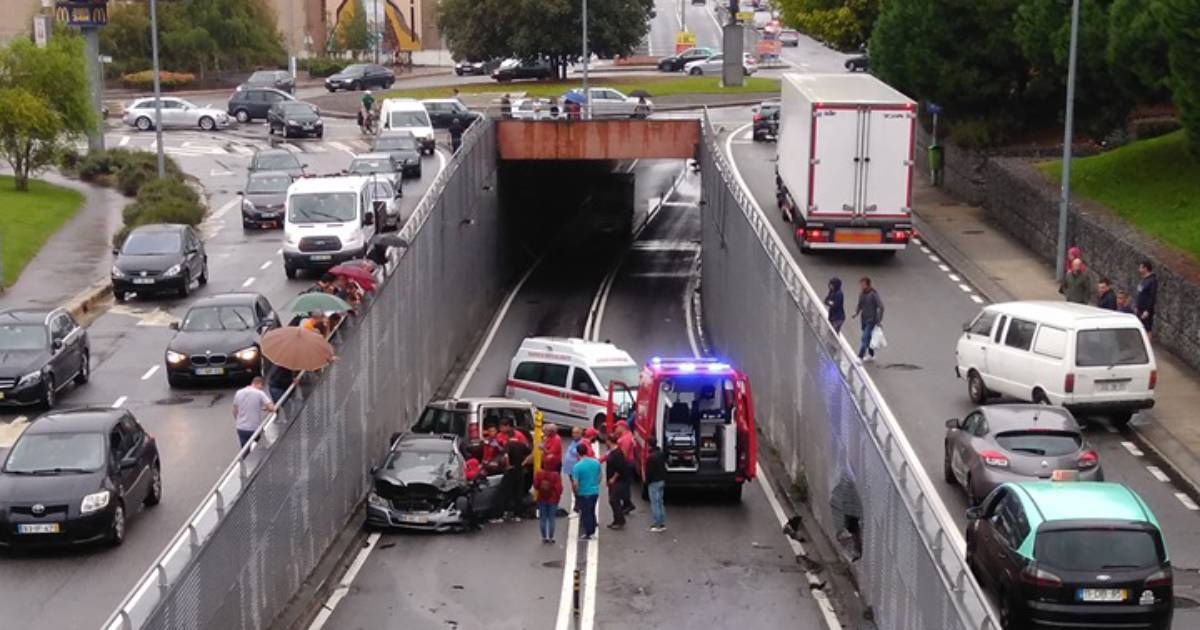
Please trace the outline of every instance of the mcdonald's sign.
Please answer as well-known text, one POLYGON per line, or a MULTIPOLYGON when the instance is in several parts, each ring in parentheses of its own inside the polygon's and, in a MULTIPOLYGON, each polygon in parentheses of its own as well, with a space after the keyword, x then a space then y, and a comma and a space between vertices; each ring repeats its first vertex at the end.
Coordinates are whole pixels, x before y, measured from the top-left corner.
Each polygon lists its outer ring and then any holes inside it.
POLYGON ((56 16, 57 20, 69 26, 80 27, 97 27, 106 25, 108 20, 107 6, 108 0, 77 0, 73 1, 61 1, 56 3, 56 16))

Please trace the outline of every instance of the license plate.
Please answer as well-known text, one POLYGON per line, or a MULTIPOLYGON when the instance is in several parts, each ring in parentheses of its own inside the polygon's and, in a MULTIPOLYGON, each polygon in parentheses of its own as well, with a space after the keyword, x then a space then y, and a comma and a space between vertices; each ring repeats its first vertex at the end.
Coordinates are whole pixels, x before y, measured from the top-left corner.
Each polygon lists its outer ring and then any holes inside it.
POLYGON ((1082 588, 1077 590, 1077 597, 1078 601, 1089 602, 1122 602, 1126 600, 1127 594, 1126 589, 1108 589, 1082 588))
POLYGON ((201 376, 210 376, 223 375, 225 371, 223 367, 204 367, 194 369, 196 375, 201 376))
POLYGON ((1097 392, 1116 392, 1125 391, 1128 383, 1127 379, 1118 381, 1098 381, 1094 384, 1097 392))
POLYGON ((274 221, 263 221, 261 225, 265 228, 274 228, 278 226, 278 223, 274 221))
POLYGON ((132 283, 138 285, 149 285, 154 284, 155 280, 152 278, 133 278, 132 283))
POLYGON ((840 243, 882 243, 882 234, 880 230, 876 229, 836 229, 834 236, 834 241, 840 243))
POLYGON ((17 532, 20 534, 53 534, 60 533, 60 523, 36 523, 34 524, 17 524, 17 532))
POLYGON ((430 522, 430 517, 426 515, 416 514, 402 514, 397 516, 400 522, 421 524, 430 522))
POLYGON ((272 219, 277 218, 278 214, 274 212, 264 212, 260 215, 262 219, 272 219))
POLYGON ((314 261, 327 261, 332 259, 332 255, 326 254, 322 254, 318 255, 310 255, 310 259, 314 261))

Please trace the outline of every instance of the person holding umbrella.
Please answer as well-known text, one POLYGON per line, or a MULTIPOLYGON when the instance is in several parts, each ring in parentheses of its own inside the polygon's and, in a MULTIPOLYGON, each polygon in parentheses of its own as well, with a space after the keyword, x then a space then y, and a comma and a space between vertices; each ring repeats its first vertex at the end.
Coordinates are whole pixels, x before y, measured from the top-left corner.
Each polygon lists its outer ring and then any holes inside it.
MULTIPOLYGON (((319 292, 303 293, 292 300, 284 310, 295 315, 303 316, 307 315, 311 316, 315 310, 327 315, 332 314, 339 316, 353 309, 346 301, 334 295, 319 292)), ((333 321, 328 329, 332 331, 337 322, 333 321)))
POLYGON ((294 374, 301 371, 316 371, 336 360, 333 346, 318 333, 299 327, 284 327, 272 330, 264 334, 260 342, 261 353, 276 367, 286 369, 294 374))

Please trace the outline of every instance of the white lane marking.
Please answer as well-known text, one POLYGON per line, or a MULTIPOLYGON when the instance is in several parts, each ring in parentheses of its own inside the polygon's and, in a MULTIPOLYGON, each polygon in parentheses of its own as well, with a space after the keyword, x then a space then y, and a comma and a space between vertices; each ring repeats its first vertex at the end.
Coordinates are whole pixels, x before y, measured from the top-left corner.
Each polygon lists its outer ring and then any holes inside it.
POLYGON ((1144 454, 1135 444, 1129 441, 1122 441, 1121 444, 1129 453, 1135 457, 1142 457, 1144 454))
POLYGON ((973 292, 972 291, 971 287, 965 284, 958 284, 959 288, 966 293, 970 294, 973 292))
POLYGON ((159 369, 160 365, 154 365, 147 370, 141 377, 142 382, 151 378, 159 369))
POLYGON ((221 206, 214 212, 210 214, 206 222, 217 220, 227 213, 240 201, 240 197, 234 197, 221 206))
POLYGON ((121 396, 113 402, 111 406, 113 408, 119 408, 124 405, 128 398, 127 396, 121 396))
POLYGON ((233 150, 240 155, 245 156, 253 156, 256 152, 255 150, 245 146, 236 144, 232 144, 234 145, 230 145, 233 150))
POLYGON ((934 254, 930 254, 929 259, 936 264, 940 264, 941 260, 938 256, 934 254))
POLYGON ((579 515, 574 512, 574 496, 572 495, 567 536, 565 545, 566 551, 562 583, 560 590, 560 599, 555 630, 570 630, 572 626, 574 583, 574 573, 577 565, 578 547, 578 538, 580 526, 579 515))
POLYGON ((1165 483, 1169 482, 1170 479, 1159 467, 1151 465, 1147 465, 1146 468, 1150 473, 1153 476, 1159 481, 1165 483))
POLYGON ((923 253, 927 254, 927 255, 932 253, 930 249, 929 248, 925 246, 921 246, 920 248, 923 253))
POLYGON ((277 255, 282 255, 283 251, 283 249, 282 248, 278 248, 276 252, 277 255))
POLYGON ((242 288, 248 287, 255 282, 255 277, 251 276, 244 281, 241 286, 244 287, 242 288))
POLYGON ((487 334, 468 367, 461 377, 452 394, 451 398, 458 398, 462 396, 465 389, 473 377, 496 334, 507 313, 520 290, 541 262, 543 258, 538 258, 529 268, 510 292, 501 306, 490 325, 487 334))
POLYGON ((316 617, 309 626, 307 630, 321 630, 332 615, 336 607, 346 595, 358 573, 364 565, 367 558, 377 544, 381 536, 377 531, 368 536, 366 545, 358 553, 342 579, 326 601, 316 617))
POLYGON ((127 135, 123 135, 118 143, 118 147, 124 147, 128 145, 131 139, 131 137, 127 135))
POLYGON ((1110 433, 1119 433, 1119 431, 1116 427, 1111 425, 1112 424, 1106 424, 1102 426, 1104 426, 1105 430, 1109 432, 1110 433))
POLYGON ((973 301, 978 304, 982 304, 985 302, 984 299, 977 295, 972 294, 971 296, 970 296, 973 301))
MULTIPOLYGON (((923 244, 922 239, 918 237, 912 237, 911 240, 914 244, 921 245, 923 244)), ((924 246, 922 249, 925 250, 924 246)))
POLYGON ((951 272, 951 271, 950 267, 944 264, 939 264, 938 266, 940 270, 947 273, 951 272))
POLYGON ((438 159, 439 163, 438 169, 439 173, 445 168, 447 161, 446 155, 444 151, 440 150, 435 150, 435 153, 438 159))
POLYGON ((593 630, 596 605, 597 578, 598 580, 599 531, 587 542, 586 569, 580 627, 581 630, 593 630))
POLYGON ((339 142, 334 141, 330 141, 325 144, 337 150, 347 153, 353 154, 356 153, 347 146, 339 142))
POLYGON ((270 267, 273 263, 273 261, 267 260, 269 261, 265 261, 261 266, 260 264, 260 270, 265 270, 270 267))
POLYGON ((682 240, 648 240, 633 243, 630 247, 631 250, 654 252, 700 252, 700 243, 694 241, 682 240))
POLYGON ((961 277, 953 273, 949 273, 948 276, 953 282, 961 282, 961 277))
POLYGON ((1184 507, 1191 511, 1198 511, 1200 508, 1187 494, 1180 492, 1176 492, 1175 496, 1184 507))

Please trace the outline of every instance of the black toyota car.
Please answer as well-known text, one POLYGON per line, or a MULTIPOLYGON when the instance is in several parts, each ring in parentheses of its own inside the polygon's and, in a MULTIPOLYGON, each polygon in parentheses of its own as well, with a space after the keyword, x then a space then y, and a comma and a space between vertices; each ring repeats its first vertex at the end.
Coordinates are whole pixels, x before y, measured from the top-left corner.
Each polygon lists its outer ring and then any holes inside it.
POLYGON ((398 164, 402 165, 402 176, 420 178, 422 172, 421 153, 417 138, 409 131, 399 131, 380 134, 374 138, 371 144, 371 153, 388 153, 398 164))
POLYGON ((78 409, 47 413, 33 420, 12 446, 0 472, 0 548, 13 548, 70 545, 100 542, 115 546, 124 542, 128 517, 146 507, 157 505, 162 499, 161 465, 156 443, 127 409, 103 407, 78 409))
POLYGON ((90 346, 86 328, 80 327, 68 312, 60 308, 50 309, 19 309, 0 312, 0 404, 21 405, 41 404, 50 409, 56 404, 58 392, 72 383, 85 384, 90 378, 90 346))
POLYGON ((258 347, 261 335, 271 329, 279 326, 279 318, 266 298, 256 293, 245 292, 216 295, 198 299, 186 313, 181 323, 172 323, 171 328, 177 332, 168 344, 164 357, 168 383, 172 387, 190 383, 218 381, 248 381, 262 372, 262 358, 258 347))
POLYGON ((175 292, 181 297, 186 297, 190 294, 192 280, 197 280, 200 286, 207 284, 208 276, 207 255, 202 241, 193 227, 180 224, 151 224, 135 228, 126 238, 121 247, 113 250, 115 260, 111 273, 114 296, 118 302, 124 302, 129 293, 136 292, 139 296, 149 293, 175 292))
POLYGON ((241 208, 243 229, 282 227, 287 190, 293 180, 292 176, 283 171, 256 171, 248 174, 244 190, 239 193, 243 198, 241 208))

